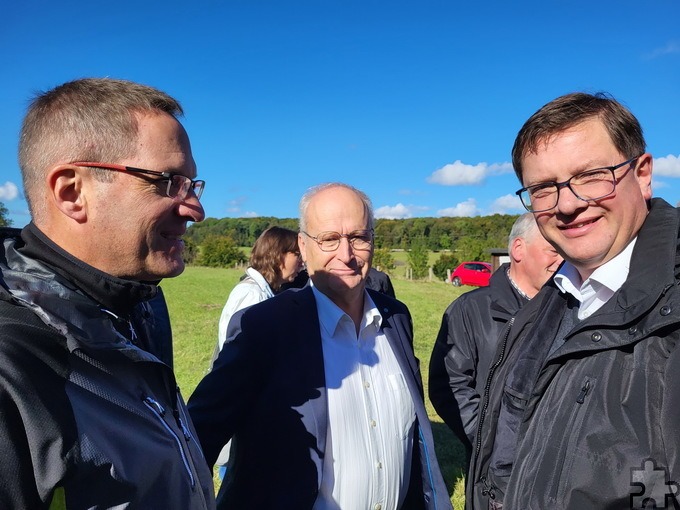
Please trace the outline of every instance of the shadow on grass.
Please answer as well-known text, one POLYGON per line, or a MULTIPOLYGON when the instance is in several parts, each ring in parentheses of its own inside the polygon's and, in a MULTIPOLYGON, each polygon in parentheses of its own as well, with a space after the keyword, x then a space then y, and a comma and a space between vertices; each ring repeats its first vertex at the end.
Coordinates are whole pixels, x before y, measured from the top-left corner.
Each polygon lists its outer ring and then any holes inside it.
MULTIPOLYGON (((466 460, 465 447, 445 424, 437 422, 431 422, 437 458, 446 484, 449 495, 453 497, 454 488, 465 486, 460 482, 464 479, 466 472, 466 460)), ((464 497, 464 493, 456 496, 464 497)))

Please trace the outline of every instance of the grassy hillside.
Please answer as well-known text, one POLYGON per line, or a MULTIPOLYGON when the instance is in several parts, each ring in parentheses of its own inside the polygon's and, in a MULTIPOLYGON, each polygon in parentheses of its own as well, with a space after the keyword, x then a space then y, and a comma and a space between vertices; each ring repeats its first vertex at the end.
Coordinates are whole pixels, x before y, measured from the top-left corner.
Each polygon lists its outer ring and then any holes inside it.
MULTIPOLYGON (((221 310, 230 292, 242 274, 240 270, 197 267, 188 267, 180 277, 163 281, 162 286, 166 295, 170 312, 174 337, 175 370, 185 398, 189 396, 208 369, 209 364, 217 338, 217 325, 221 310)), ((392 278, 397 297, 409 307, 414 320, 414 346, 425 380, 432 347, 440 324, 442 313, 451 301, 470 288, 466 287, 456 288, 441 282, 408 281, 398 278, 392 278)), ((426 403, 434 431, 438 458, 456 510, 463 507, 463 489, 462 476, 464 461, 464 452, 462 447, 434 411, 428 399, 426 403)), ((427 395, 427 380, 424 381, 427 395)))

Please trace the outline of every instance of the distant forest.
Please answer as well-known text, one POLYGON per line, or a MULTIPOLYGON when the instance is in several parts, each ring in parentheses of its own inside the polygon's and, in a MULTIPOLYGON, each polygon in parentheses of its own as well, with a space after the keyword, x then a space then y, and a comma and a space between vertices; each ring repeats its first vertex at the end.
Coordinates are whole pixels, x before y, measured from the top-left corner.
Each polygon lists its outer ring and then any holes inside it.
MULTIPOLYGON (((431 251, 454 251, 460 260, 490 260, 489 249, 496 248, 506 248, 511 227, 519 215, 506 215, 496 214, 491 216, 422 218, 400 219, 377 219, 375 223, 375 249, 393 250, 397 249, 410 250, 416 246, 425 248, 431 251)), ((298 220, 293 218, 257 217, 255 218, 209 218, 200 223, 191 224, 185 237, 194 248, 199 247, 212 238, 229 238, 235 246, 250 247, 265 229, 274 225, 298 231, 298 220)))

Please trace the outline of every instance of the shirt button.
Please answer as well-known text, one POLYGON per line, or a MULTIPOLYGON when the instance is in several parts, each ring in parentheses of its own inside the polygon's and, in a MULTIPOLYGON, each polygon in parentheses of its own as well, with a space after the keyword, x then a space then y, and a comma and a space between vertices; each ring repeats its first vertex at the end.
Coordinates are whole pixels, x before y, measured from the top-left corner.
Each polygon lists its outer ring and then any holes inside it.
POLYGON ((382 505, 379 503, 374 506, 374 510, 380 510, 382 509, 382 505))
POLYGON ((375 420, 371 420, 370 423, 371 427, 376 427, 376 422, 375 420))
POLYGON ((601 333, 597 332, 593 332, 591 336, 591 340, 594 342, 599 342, 602 338, 602 337, 601 333))
POLYGON ((379 460, 377 463, 376 461, 376 465, 377 469, 382 469, 382 464, 379 460))
POLYGON ((364 383, 364 387, 367 388, 371 387, 370 386, 370 382, 369 381, 365 381, 364 383))

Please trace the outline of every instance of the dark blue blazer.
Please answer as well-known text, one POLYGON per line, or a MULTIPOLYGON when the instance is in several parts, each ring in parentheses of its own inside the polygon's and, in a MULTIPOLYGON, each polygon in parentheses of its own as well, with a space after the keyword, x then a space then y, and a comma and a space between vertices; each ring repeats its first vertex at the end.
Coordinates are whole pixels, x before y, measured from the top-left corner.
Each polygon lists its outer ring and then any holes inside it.
MULTIPOLYGON (((223 445, 232 438, 229 466, 218 496, 218 509, 311 509, 317 497, 326 447, 327 415, 327 396, 319 321, 312 288, 306 287, 287 291, 235 315, 230 324, 229 342, 225 344, 211 371, 200 383, 189 401, 188 406, 209 466, 213 466, 223 445)), ((408 310, 402 303, 376 292, 369 291, 383 318, 383 330, 394 351, 415 404, 417 421, 411 481, 404 509, 451 509, 450 500, 437 463, 430 424, 423 401, 423 391, 419 365, 412 348, 412 325, 408 310)))

